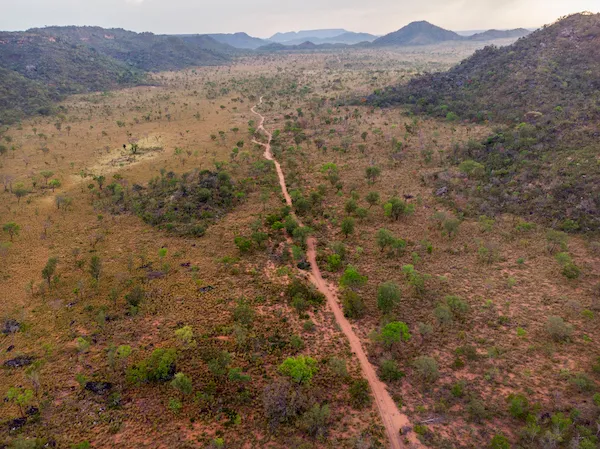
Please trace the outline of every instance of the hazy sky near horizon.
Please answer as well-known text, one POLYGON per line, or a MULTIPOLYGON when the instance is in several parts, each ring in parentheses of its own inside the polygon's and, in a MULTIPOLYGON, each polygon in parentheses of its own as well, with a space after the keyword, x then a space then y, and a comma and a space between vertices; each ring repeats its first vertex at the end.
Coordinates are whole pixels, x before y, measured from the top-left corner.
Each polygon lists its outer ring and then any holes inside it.
POLYGON ((458 31, 463 30, 498 28, 534 27, 552 22, 562 15, 584 11, 600 12, 600 0, 345 0, 85 0, 0 0, 0 30, 21 30, 52 25, 93 25, 169 34, 208 33, 244 31, 254 36, 269 37, 277 31, 297 31, 301 29, 344 28, 348 30, 384 34, 398 29, 414 20, 426 20, 442 27, 458 31))

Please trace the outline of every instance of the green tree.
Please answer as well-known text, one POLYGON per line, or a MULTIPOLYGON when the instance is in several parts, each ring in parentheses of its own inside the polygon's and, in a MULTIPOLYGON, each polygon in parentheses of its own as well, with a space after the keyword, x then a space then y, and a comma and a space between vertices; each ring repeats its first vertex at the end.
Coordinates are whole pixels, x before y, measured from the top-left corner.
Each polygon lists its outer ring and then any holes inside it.
POLYGON ((56 179, 52 179, 49 183, 48 185, 50 186, 53 192, 54 192, 55 189, 60 187, 61 185, 61 184, 60 180, 56 179))
POLYGON ((395 282, 389 281, 379 285, 377 293, 377 303, 378 307, 384 314, 389 313, 393 310, 396 305, 400 302, 401 296, 401 291, 399 286, 395 282))
POLYGON ((9 222, 3 225, 3 231, 9 234, 11 243, 13 240, 14 236, 18 236, 20 231, 20 227, 17 223, 13 222, 9 222))
POLYGON ((411 337, 408 326, 404 322, 394 321, 396 322, 391 322, 384 326, 381 331, 379 337, 385 346, 390 347, 397 343, 409 341, 411 337))
POLYGON ((97 281, 98 281, 101 273, 102 267, 102 265, 100 257, 96 255, 93 255, 90 261, 90 265, 89 269, 91 277, 97 281))
POLYGON ((49 287, 51 284, 51 282, 56 270, 58 259, 57 257, 52 257, 48 259, 47 263, 43 269, 42 272, 42 276, 47 282, 49 287))
POLYGON ((414 211, 414 205, 408 203, 396 197, 391 197, 384 205, 384 210, 385 216, 390 218, 394 220, 399 220, 402 216, 411 215, 414 211))
POLYGON ((21 416, 24 417, 26 416, 25 411, 27 407, 32 401, 34 396, 34 392, 29 389, 25 389, 21 387, 11 387, 8 391, 6 397, 8 401, 14 403, 19 409, 21 416))
POLYGON ((300 355, 296 357, 288 357, 279 367, 279 371, 280 373, 289 377, 296 382, 300 384, 309 384, 312 378, 318 371, 317 361, 313 358, 306 356, 300 355))
POLYGON ((186 396, 189 396, 193 390, 192 379, 181 372, 177 372, 171 382, 171 386, 178 391, 181 395, 181 401, 183 402, 186 396))
POLYGON ((348 217, 344 218, 341 224, 341 230, 344 235, 346 238, 351 234, 354 232, 355 226, 355 222, 353 218, 351 217, 348 217))
POLYGON ((343 274, 340 279, 340 284, 342 287, 346 287, 350 288, 357 287, 364 285, 367 281, 367 277, 360 274, 356 268, 352 266, 348 266, 345 270, 343 274))
POLYGON ((382 170, 378 167, 374 166, 368 166, 365 171, 365 175, 369 184, 374 184, 376 180, 380 175, 382 170))
POLYGON ((365 198, 368 204, 369 204, 369 208, 378 204, 379 204, 380 199, 380 195, 378 192, 372 191, 367 194, 365 198))
POLYGON ((376 240, 377 244, 382 252, 388 247, 389 247, 395 242, 395 238, 391 232, 386 229, 382 228, 378 230, 376 236, 376 240))

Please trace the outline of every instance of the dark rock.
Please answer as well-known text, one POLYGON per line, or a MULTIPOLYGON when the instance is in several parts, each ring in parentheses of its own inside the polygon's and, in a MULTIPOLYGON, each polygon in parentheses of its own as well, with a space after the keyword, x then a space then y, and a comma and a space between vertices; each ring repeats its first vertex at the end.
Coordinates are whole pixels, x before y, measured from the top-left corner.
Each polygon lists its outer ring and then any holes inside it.
POLYGON ((4 367, 13 368, 18 368, 30 365, 33 361, 35 357, 27 356, 21 356, 5 361, 3 364, 4 367))
POLYGON ((209 292, 215 289, 214 288, 213 286, 204 286, 206 287, 202 287, 198 290, 202 293, 209 292))
POLYGON ((445 186, 436 190, 435 195, 438 196, 442 196, 447 194, 448 190, 449 189, 445 186))
POLYGON ((28 406, 25 412, 26 415, 31 416, 35 415, 39 413, 39 408, 34 406, 28 406))
POLYGON ((27 420, 27 418, 17 418, 8 422, 8 425, 9 431, 15 431, 20 429, 26 424, 27 420))
POLYGON ((2 329, 2 333, 6 335, 12 334, 17 332, 20 330, 20 326, 21 326, 19 322, 13 319, 9 319, 5 321, 2 329))
POLYGON ((407 435, 412 431, 412 427, 408 426, 403 426, 400 430, 400 434, 403 435, 407 435))
POLYGON ((181 263, 180 266, 183 267, 189 267, 191 266, 191 262, 184 262, 186 263, 181 263))
POLYGON ((15 347, 14 345, 10 345, 7 349, 6 352, 11 352, 15 347))
POLYGON ((302 261, 300 261, 297 265, 298 268, 302 270, 306 270, 306 271, 311 269, 311 267, 310 263, 304 260, 302 261))
POLYGON ((112 388, 112 384, 108 382, 100 382, 88 381, 85 385, 85 389, 99 395, 102 395, 108 392, 112 388))
POLYGON ((147 272, 147 277, 149 280, 158 279, 164 277, 165 275, 163 272, 159 271, 152 271, 148 273, 147 272))

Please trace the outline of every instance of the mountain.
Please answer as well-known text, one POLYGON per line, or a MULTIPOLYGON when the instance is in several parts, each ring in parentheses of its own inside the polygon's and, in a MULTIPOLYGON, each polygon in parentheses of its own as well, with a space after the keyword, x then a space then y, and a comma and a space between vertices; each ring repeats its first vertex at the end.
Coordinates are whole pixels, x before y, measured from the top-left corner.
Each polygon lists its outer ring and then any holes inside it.
POLYGON ((100 91, 145 83, 145 73, 150 71, 175 70, 192 66, 211 65, 227 63, 234 48, 206 36, 189 36, 184 38, 132 32, 119 29, 105 29, 98 27, 77 27, 72 26, 33 29, 23 32, 0 32, 0 123, 9 123, 35 113, 47 114, 52 110, 54 102, 70 94, 100 91))
POLYGON ((268 41, 258 38, 250 36, 248 34, 242 32, 231 34, 212 34, 206 35, 217 41, 239 49, 256 49, 269 43, 268 41))
POLYGON ((390 88, 369 97, 367 101, 374 105, 408 104, 413 112, 443 117, 448 120, 491 121, 505 125, 482 142, 473 142, 457 154, 459 158, 475 160, 485 169, 485 176, 477 189, 469 193, 477 206, 476 213, 488 215, 492 212, 507 211, 524 215, 564 229, 592 231, 600 231, 600 166, 598 162, 600 131, 600 14, 583 13, 569 16, 534 32, 506 47, 487 46, 447 72, 427 74, 415 78, 407 84, 390 88))
POLYGON ((296 40, 301 40, 305 41, 311 38, 316 38, 323 39, 332 38, 349 32, 343 29, 322 29, 320 30, 303 30, 296 32, 291 32, 277 33, 270 38, 269 39, 270 41, 278 43, 285 43, 289 41, 296 40))
POLYGON ((529 30, 522 28, 516 28, 518 29, 506 30, 498 30, 492 29, 484 32, 476 33, 467 37, 468 40, 479 41, 485 41, 497 39, 514 38, 518 38, 523 37, 531 33, 529 30))
POLYGON ((340 35, 328 38, 322 38, 312 37, 290 40, 291 41, 282 42, 286 45, 296 45, 301 44, 307 41, 316 44, 334 44, 341 43, 350 45, 365 42, 371 42, 377 38, 377 36, 367 33, 346 32, 340 35))
POLYGON ((320 50, 329 50, 347 48, 349 45, 340 43, 332 44, 328 43, 322 44, 315 44, 309 41, 307 41, 300 44, 294 45, 286 45, 279 43, 272 43, 258 48, 257 51, 264 52, 289 51, 295 51, 320 50))
POLYGON ((183 41, 199 47, 206 50, 223 55, 229 55, 237 53, 238 49, 226 43, 220 41, 207 35, 194 34, 192 35, 177 35, 177 37, 181 38, 183 41))
MULTIPOLYGON (((200 46, 176 36, 158 35, 151 33, 137 33, 120 29, 108 29, 87 26, 81 27, 70 26, 66 27, 51 27, 29 30, 29 32, 36 33, 50 37, 67 39, 74 43, 86 45, 101 54, 123 62, 132 67, 147 71, 175 70, 191 66, 222 64, 228 60, 227 56, 213 49, 200 46)), ((219 43, 209 38, 212 48, 219 43)))
POLYGON ((462 40, 463 38, 455 32, 443 29, 426 21, 418 21, 409 24, 397 31, 388 34, 375 40, 372 44, 376 47, 391 46, 423 45, 432 44, 445 41, 462 40))

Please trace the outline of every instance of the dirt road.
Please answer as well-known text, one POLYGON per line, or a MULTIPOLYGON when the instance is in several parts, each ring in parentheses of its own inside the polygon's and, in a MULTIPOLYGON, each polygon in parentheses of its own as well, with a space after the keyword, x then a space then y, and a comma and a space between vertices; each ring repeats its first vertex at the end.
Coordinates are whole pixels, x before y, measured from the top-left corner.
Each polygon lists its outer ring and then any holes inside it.
MULTIPOLYGON (((321 274, 316 259, 316 241, 315 237, 308 237, 307 242, 307 257, 311 267, 310 280, 321 293, 326 297, 328 305, 333 312, 336 320, 341 329, 348 339, 352 350, 358 358, 364 375, 369 383, 384 425, 392 449, 413 448, 422 448, 413 431, 407 437, 400 436, 400 429, 410 425, 407 416, 401 413, 386 388, 384 383, 380 381, 373 366, 368 360, 358 337, 353 330, 351 324, 344 316, 338 301, 336 288, 326 283, 321 274), (408 446, 404 442, 404 437, 409 440, 408 446)), ((263 132, 267 137, 267 143, 252 141, 265 147, 264 157, 274 162, 282 192, 287 204, 291 207, 292 201, 287 189, 283 172, 278 161, 274 159, 271 149, 272 134, 264 128, 265 118, 254 109, 262 103, 262 96, 259 103, 250 110, 259 117, 260 121, 257 130, 263 132)), ((301 224, 300 220, 294 215, 297 221, 301 224)))

